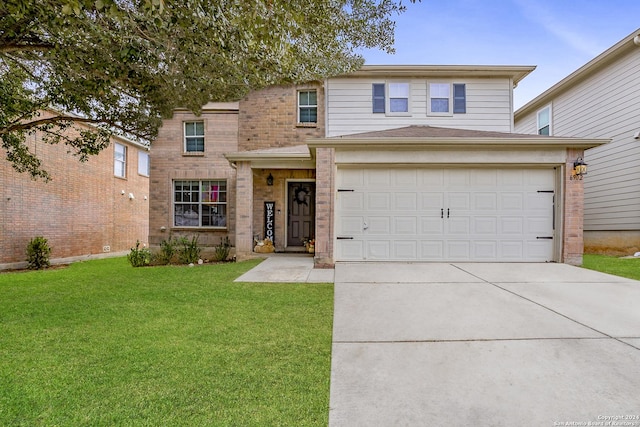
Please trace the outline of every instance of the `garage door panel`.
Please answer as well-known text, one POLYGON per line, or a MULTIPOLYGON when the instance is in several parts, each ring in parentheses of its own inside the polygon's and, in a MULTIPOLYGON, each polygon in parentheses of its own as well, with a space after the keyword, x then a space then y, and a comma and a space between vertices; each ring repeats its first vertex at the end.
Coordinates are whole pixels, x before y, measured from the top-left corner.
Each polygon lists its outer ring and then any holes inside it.
POLYGON ((482 193, 473 194, 472 198, 473 202, 471 206, 471 210, 490 211, 497 211, 498 207, 498 195, 495 193, 482 192, 482 193))
POLYGON ((469 235, 471 230, 470 227, 470 218, 466 217, 461 218, 457 217, 447 218, 446 225, 446 230, 448 234, 455 235, 469 235))
POLYGON ((360 193, 352 192, 341 192, 337 204, 337 209, 343 212, 361 212, 365 209, 364 202, 364 194, 360 193))
POLYGON ((445 170, 439 169, 418 169, 418 183, 421 188, 427 188, 431 187, 440 188, 444 186, 444 180, 445 170))
POLYGON ((366 259, 371 260, 386 260, 390 259, 391 254, 390 250, 392 242, 391 240, 372 240, 367 242, 367 248, 366 246, 367 255, 366 259))
POLYGON ((419 171, 410 169, 408 170, 396 170, 393 179, 393 183, 395 187, 399 187, 416 188, 418 184, 418 180, 417 175, 419 171))
POLYGON ((445 243, 443 240, 432 240, 424 241, 424 240, 420 242, 421 254, 421 259, 426 260, 445 260, 445 255, 444 251, 445 243))
POLYGON ((501 217, 500 224, 500 234, 507 235, 522 235, 524 232, 524 223, 525 221, 523 217, 501 217))
POLYGON ((419 209, 422 211, 433 211, 439 214, 444 205, 444 194, 440 192, 421 192, 419 196, 420 200, 419 209))
POLYGON ((337 194, 336 226, 337 234, 354 240, 337 240, 337 260, 358 259, 449 261, 552 261, 554 252, 553 207, 555 174, 552 169, 485 169, 373 168, 362 170, 359 174, 350 170, 346 178, 342 176, 342 169, 338 170, 338 182, 361 183, 337 194))
POLYGON ((336 247, 336 252, 338 259, 343 260, 350 261, 354 261, 366 259, 364 249, 365 242, 360 240, 338 240, 336 247))
POLYGON ((447 258, 453 261, 466 260, 470 260, 471 250, 471 242, 467 240, 449 240, 446 247, 447 249, 447 258))
POLYGON ((507 192, 500 194, 500 210, 504 212, 505 211, 516 211, 521 212, 524 208, 524 202, 525 198, 522 193, 507 192))
POLYGON ((417 211, 417 199, 418 195, 414 192, 415 193, 396 193, 394 199, 395 203, 394 204, 394 209, 402 211, 417 211))
POLYGON ((365 177, 365 186, 375 189, 376 187, 380 188, 387 188, 391 187, 391 174, 390 170, 382 169, 373 169, 369 170, 366 170, 365 177))
POLYGON ((498 242, 494 241, 489 241, 475 240, 473 243, 473 253, 472 258, 475 260, 493 260, 497 259, 498 253, 498 242))
POLYGON ((392 205, 391 201, 392 195, 391 193, 384 193, 376 192, 374 193, 370 193, 366 195, 366 200, 365 207, 368 211, 373 212, 382 211, 386 211, 390 210, 392 205))
POLYGON ((472 230, 474 234, 497 235, 498 229, 497 224, 499 220, 495 217, 474 217, 472 220, 473 225, 472 230))
POLYGON ((394 259, 414 260, 417 259, 417 241, 395 241, 393 245, 394 255, 394 259))
POLYGON ((436 217, 421 217, 421 226, 419 234, 428 236, 441 235, 444 233, 444 221, 438 216, 436 217))
POLYGON ((339 187, 347 187, 345 188, 355 187, 362 188, 364 185, 364 170, 360 169, 341 169, 338 175, 337 183, 339 187))
POLYGON ((363 226, 364 218, 356 216, 350 217, 343 216, 339 221, 337 229, 338 233, 337 235, 339 236, 343 234, 345 235, 354 236, 361 235, 363 230, 363 226))
POLYGON ((363 228, 366 227, 368 233, 374 235, 387 235, 391 233, 391 218, 387 216, 383 217, 368 217, 366 222, 364 223, 363 228))
POLYGON ((525 246, 523 241, 500 241, 499 246, 499 250, 498 255, 499 259, 509 260, 516 261, 520 261, 525 259, 525 246))
POLYGON ((418 233, 417 226, 417 217, 400 216, 396 216, 393 223, 394 225, 393 229, 394 229, 396 234, 403 235, 409 235, 414 236, 418 233))

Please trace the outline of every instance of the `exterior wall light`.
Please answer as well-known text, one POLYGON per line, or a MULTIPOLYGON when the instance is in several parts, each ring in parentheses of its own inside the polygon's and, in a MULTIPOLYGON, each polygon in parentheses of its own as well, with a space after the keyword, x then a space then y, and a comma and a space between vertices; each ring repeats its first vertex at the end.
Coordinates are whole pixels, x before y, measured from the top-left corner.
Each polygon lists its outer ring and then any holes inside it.
POLYGON ((268 186, 273 186, 274 180, 274 178, 271 173, 270 173, 266 180, 268 186))
POLYGON ((584 161, 582 157, 578 157, 574 162, 573 167, 571 174, 571 179, 574 180, 582 180, 583 176, 587 174, 587 165, 584 161))

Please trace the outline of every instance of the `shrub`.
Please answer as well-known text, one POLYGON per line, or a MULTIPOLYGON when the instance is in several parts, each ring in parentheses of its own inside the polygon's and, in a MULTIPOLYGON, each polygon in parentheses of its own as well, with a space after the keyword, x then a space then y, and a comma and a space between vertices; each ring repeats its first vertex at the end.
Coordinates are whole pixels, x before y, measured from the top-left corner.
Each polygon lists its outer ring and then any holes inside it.
POLYGON ((131 248, 131 252, 127 255, 127 259, 133 267, 140 267, 145 266, 150 264, 151 258, 151 253, 149 249, 145 247, 140 248, 140 244, 139 239, 136 243, 135 248, 131 248))
POLYGON ((231 244, 229 239, 226 235, 223 239, 222 237, 220 245, 215 247, 214 260, 217 261, 226 261, 228 257, 230 252, 231 244))
POLYGON ((154 258, 155 262, 162 265, 166 265, 175 262, 178 255, 180 242, 179 240, 172 237, 166 240, 163 240, 160 244, 160 250, 154 258))
POLYGON ((51 248, 48 243, 47 239, 41 236, 36 236, 28 244, 26 249, 28 266, 29 269, 42 269, 50 266, 50 260, 51 248))
POLYGON ((180 248, 179 257, 181 262, 185 264, 197 263, 200 257, 201 249, 198 245, 198 237, 194 236, 191 240, 185 237, 180 238, 180 242, 183 248, 180 248))

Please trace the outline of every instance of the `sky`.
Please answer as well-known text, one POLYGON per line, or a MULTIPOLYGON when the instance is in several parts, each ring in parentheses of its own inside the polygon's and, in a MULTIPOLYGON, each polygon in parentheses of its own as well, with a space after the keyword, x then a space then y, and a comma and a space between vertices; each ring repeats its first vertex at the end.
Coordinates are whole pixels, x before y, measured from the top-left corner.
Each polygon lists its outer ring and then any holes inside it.
POLYGON ((517 109, 622 39, 640 28, 640 0, 423 0, 414 4, 403 0, 408 10, 396 18, 395 54, 391 55, 378 50, 366 50, 362 52, 367 65, 533 65, 538 67, 522 81, 514 91, 514 104, 517 109))

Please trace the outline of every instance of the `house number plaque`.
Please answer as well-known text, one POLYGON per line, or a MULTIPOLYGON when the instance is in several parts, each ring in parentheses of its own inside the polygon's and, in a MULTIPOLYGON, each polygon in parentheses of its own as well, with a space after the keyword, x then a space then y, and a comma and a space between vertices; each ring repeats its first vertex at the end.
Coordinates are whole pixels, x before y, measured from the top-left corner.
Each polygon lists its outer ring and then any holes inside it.
POLYGON ((270 239, 275 245, 275 202, 273 201, 263 203, 265 206, 264 212, 265 218, 264 225, 265 223, 264 237, 270 239))

